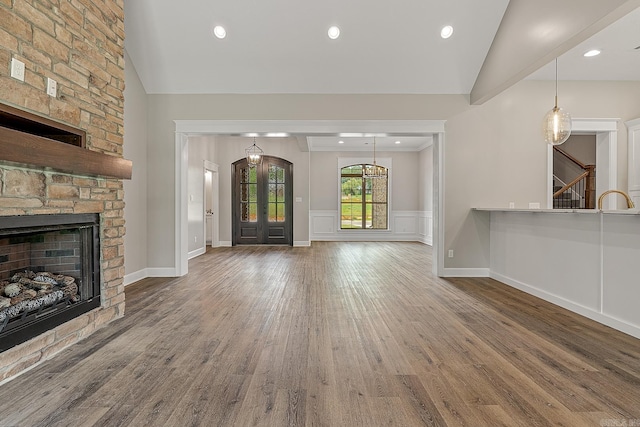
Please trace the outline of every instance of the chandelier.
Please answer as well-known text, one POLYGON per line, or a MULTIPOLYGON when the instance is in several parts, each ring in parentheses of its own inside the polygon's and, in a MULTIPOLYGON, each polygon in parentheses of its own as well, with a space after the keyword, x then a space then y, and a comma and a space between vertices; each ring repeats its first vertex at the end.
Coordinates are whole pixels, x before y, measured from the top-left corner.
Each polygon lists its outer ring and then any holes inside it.
POLYGON ((363 178, 385 178, 387 175, 387 168, 377 165, 376 160, 376 141, 374 136, 373 141, 373 164, 366 164, 363 169, 363 178))
POLYGON ((571 116, 565 111, 558 107, 558 92, 557 88, 558 84, 557 69, 557 57, 555 63, 555 106, 545 116, 543 120, 543 133, 545 142, 546 142, 552 145, 559 145, 565 142, 571 134, 571 116))
POLYGON ((261 164, 264 153, 262 149, 256 145, 254 136, 253 145, 245 149, 246 157, 249 166, 256 166, 261 164))

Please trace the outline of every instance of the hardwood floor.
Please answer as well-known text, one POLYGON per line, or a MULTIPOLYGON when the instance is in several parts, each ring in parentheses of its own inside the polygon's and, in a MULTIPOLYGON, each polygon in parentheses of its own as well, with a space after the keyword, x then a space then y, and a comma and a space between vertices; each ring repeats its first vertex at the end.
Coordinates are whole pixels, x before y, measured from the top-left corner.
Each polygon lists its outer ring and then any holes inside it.
POLYGON ((127 316, 95 332, 92 336, 0 387, 0 426, 419 426, 551 426, 640 425, 640 341, 489 279, 438 279, 431 274, 431 248, 417 243, 348 243, 314 242, 311 248, 271 247, 219 248, 191 261, 189 275, 179 279, 146 279, 127 288, 127 316))

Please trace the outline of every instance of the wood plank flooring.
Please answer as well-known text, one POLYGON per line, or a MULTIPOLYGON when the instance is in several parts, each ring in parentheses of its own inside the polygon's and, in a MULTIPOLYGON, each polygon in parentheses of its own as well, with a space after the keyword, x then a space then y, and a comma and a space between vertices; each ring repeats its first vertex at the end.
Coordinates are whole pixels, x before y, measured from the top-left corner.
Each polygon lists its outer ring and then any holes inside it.
POLYGON ((176 279, 146 279, 126 288, 127 314, 76 345, 0 387, 0 426, 523 426, 565 426, 640 425, 640 341, 489 279, 438 279, 431 274, 431 248, 417 243, 350 243, 314 242, 311 248, 271 247, 218 248, 191 261, 189 275, 176 279))

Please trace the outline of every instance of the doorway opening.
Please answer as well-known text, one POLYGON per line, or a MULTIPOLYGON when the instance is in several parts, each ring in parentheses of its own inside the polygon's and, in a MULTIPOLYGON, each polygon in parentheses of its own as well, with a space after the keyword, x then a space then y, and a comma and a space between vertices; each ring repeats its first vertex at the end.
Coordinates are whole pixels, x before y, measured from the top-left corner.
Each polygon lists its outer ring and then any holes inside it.
POLYGON ((219 180, 218 165, 209 161, 205 160, 204 165, 205 180, 204 187, 205 215, 205 245, 212 247, 220 247, 219 228, 219 180))
POLYGON ((563 145, 553 147, 553 185, 553 209, 595 209, 596 179, 597 175, 596 164, 596 134, 584 135, 571 135, 563 145))
MULTIPOLYGON (((603 192, 617 187, 617 125, 618 119, 572 119, 572 135, 595 135, 595 148, 596 152, 595 169, 597 172, 595 181, 595 199, 603 192)), ((547 208, 552 209, 554 205, 553 198, 554 192, 554 153, 553 146, 549 145, 547 159, 547 208)), ((605 203, 604 209, 616 209, 616 198, 609 198, 605 203)))

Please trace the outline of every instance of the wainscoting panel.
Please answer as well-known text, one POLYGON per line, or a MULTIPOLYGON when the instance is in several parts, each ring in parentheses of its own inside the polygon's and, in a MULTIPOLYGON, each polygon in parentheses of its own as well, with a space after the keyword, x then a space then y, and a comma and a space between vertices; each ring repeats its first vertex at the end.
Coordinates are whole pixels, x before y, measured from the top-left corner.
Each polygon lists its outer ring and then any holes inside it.
POLYGON ((310 215, 310 241, 418 241, 430 245, 432 241, 431 225, 432 213, 417 211, 391 211, 389 222, 390 226, 389 230, 339 230, 339 216, 338 211, 326 210, 311 210, 310 215))
POLYGON ((336 229, 338 222, 338 211, 329 211, 323 210, 321 211, 310 211, 310 220, 311 228, 310 226, 311 233, 310 240, 332 240, 330 237, 336 235, 336 229), (322 236, 329 237, 328 239, 323 239, 322 236))
POLYGON ((392 225, 391 230, 397 235, 407 235, 416 236, 418 229, 418 219, 417 212, 392 212, 391 216, 392 220, 392 225))
POLYGON ((433 220, 432 211, 420 211, 418 214, 418 229, 419 241, 426 244, 431 246, 433 243, 433 220))

